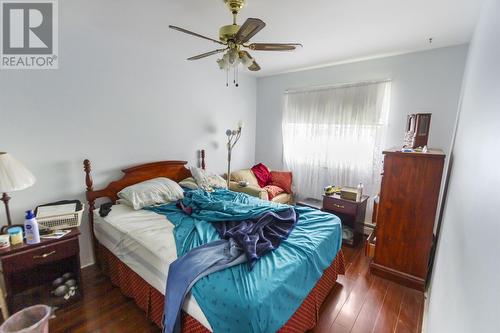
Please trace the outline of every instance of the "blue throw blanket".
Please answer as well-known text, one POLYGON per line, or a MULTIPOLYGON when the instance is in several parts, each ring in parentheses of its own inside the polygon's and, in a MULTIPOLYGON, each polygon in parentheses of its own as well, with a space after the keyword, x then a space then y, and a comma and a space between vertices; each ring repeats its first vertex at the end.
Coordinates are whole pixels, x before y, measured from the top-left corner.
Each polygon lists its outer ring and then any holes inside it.
MULTIPOLYGON (((340 220, 335 216, 305 207, 295 207, 300 217, 294 229, 278 248, 262 257, 255 265, 252 271, 242 264, 207 276, 198 281, 192 290, 193 294, 215 332, 274 332, 284 325, 298 308, 320 278, 326 268, 330 266, 341 246, 341 229, 340 220)), ((185 206, 193 207, 192 216, 187 215, 173 203, 149 209, 164 215, 175 225, 174 236, 179 257, 197 247, 221 239, 213 223, 218 222, 255 219, 267 212, 283 212, 291 206, 266 202, 246 195, 225 190, 219 190, 212 193, 197 191, 189 192, 183 202, 185 206)))
MULTIPOLYGON (((221 238, 228 240, 232 239, 246 255, 250 271, 258 260, 268 252, 277 248, 280 244, 282 240, 286 239, 297 223, 298 215, 294 208, 289 208, 278 212, 270 211, 256 218, 243 220, 238 220, 236 215, 234 221, 218 221, 213 223, 221 238)), ((177 205, 187 214, 192 216, 193 208, 189 206, 185 206, 182 201, 177 205)), ((185 196, 192 197, 193 191, 185 196)))

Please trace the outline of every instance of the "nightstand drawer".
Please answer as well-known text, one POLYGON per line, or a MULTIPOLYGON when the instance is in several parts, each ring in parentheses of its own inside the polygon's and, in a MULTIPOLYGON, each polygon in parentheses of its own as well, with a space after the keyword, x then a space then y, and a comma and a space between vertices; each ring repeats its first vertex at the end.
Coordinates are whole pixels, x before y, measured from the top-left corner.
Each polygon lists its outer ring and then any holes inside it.
POLYGON ((2 260, 3 269, 4 273, 9 273, 26 270, 37 266, 73 256, 78 255, 79 249, 78 238, 68 239, 68 240, 49 245, 37 247, 37 248, 25 251, 10 255, 4 256, 2 260))
POLYGON ((355 202, 351 203, 346 201, 347 200, 341 200, 334 198, 328 197, 324 197, 323 205, 323 209, 334 212, 343 213, 349 215, 356 215, 357 208, 357 204, 355 202))

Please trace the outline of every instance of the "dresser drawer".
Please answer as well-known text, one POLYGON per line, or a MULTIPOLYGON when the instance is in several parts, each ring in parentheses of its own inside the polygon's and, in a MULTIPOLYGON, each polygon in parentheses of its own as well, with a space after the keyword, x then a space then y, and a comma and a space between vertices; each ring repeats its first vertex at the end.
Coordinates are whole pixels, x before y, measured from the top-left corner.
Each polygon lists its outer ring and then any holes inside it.
POLYGON ((35 267, 39 265, 53 262, 79 254, 79 250, 78 237, 64 241, 39 247, 3 257, 2 260, 2 265, 4 273, 9 273, 26 270, 35 267))
POLYGON ((323 205, 323 209, 333 212, 341 213, 349 215, 356 215, 357 208, 357 204, 354 202, 348 202, 345 200, 341 200, 336 198, 328 197, 324 197, 323 205))

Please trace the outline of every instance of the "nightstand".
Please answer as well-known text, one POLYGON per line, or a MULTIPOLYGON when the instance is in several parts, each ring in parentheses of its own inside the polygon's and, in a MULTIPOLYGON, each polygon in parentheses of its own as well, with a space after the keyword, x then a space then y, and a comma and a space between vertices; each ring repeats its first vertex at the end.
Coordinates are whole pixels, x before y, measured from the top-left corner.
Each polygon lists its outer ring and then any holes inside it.
POLYGON ((83 294, 81 280, 78 237, 80 233, 78 228, 73 228, 70 233, 59 239, 43 239, 39 244, 31 245, 24 243, 0 250, 1 271, 4 281, 4 288, 7 304, 11 314, 25 307, 36 304, 44 304, 55 307, 61 307, 79 300, 83 294), (75 295, 66 300, 62 297, 54 297, 50 292, 54 289, 51 282, 66 273, 71 273, 76 281, 78 288, 75 295))
POLYGON ((343 199, 338 195, 329 196, 323 195, 323 203, 322 210, 336 215, 341 219, 343 226, 349 227, 353 232, 353 236, 352 241, 348 241, 344 240, 344 244, 356 247, 363 239, 364 235, 364 224, 367 202, 369 196, 363 196, 360 202, 343 199))

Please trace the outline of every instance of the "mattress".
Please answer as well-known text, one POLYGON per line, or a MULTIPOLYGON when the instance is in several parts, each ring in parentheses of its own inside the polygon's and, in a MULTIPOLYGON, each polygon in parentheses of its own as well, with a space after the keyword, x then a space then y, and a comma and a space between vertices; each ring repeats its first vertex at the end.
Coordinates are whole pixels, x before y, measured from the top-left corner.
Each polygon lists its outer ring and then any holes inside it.
MULTIPOLYGON (((177 259, 176 245, 173 234, 174 225, 165 217, 150 211, 142 210, 136 211, 122 203, 113 206, 109 215, 103 218, 98 214, 98 210, 94 210, 94 229, 97 240, 119 259, 152 286, 164 295, 169 265, 177 259)), ((212 332, 210 324, 193 296, 189 293, 182 309, 212 332)))

